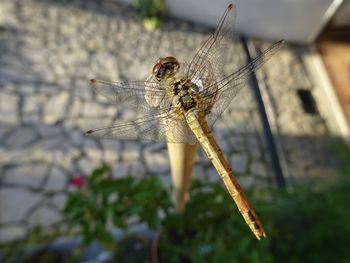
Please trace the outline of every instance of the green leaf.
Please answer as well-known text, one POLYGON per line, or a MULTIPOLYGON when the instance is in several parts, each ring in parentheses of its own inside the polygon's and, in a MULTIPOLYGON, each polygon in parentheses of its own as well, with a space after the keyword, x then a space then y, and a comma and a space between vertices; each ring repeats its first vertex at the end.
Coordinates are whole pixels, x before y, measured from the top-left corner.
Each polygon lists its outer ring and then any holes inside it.
POLYGON ((117 216, 114 216, 112 220, 114 225, 115 226, 122 229, 126 229, 127 225, 125 220, 121 217, 117 216))
POLYGON ((105 174, 111 170, 109 166, 105 164, 97 168, 92 172, 91 176, 89 176, 88 181, 89 186, 93 186, 94 184, 98 183, 98 181, 102 179, 105 174))
POLYGON ((96 228, 96 233, 95 231, 96 237, 98 241, 104 248, 108 250, 112 250, 114 247, 114 245, 115 241, 110 233, 103 227, 99 225, 96 228))

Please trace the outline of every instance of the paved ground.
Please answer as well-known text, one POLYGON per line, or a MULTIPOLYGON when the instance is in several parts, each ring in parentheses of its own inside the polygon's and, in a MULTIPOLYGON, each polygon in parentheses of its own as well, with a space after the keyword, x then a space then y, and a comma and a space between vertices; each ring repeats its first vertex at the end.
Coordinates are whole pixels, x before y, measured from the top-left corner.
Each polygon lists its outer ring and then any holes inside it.
MULTIPOLYGON (((210 29, 176 20, 168 21, 159 29, 151 33, 145 30, 139 21, 136 13, 129 7, 105 1, 101 4, 80 0, 63 6, 55 1, 4 1, 0 5, 0 111, 0 242, 24 236, 30 228, 36 225, 49 225, 60 220, 60 210, 64 204, 70 178, 79 175, 88 175, 93 168, 106 161, 113 167, 113 177, 129 175, 140 177, 156 175, 161 177, 166 185, 170 185, 169 165, 165 143, 129 142, 93 139, 84 136, 84 131, 110 123, 123 109, 125 105, 111 105, 92 92, 88 84, 88 79, 95 78, 110 80, 142 80, 147 76, 158 57, 171 54, 181 59, 189 58, 208 36, 210 29)), ((279 142, 281 156, 285 158, 285 169, 295 178, 305 177, 311 173, 317 176, 333 174, 335 165, 328 161, 329 147, 323 142, 329 138, 326 124, 318 114, 306 114, 296 93, 296 89, 314 89, 301 60, 302 53, 306 52, 304 47, 288 45, 257 74, 264 89, 264 98, 269 104, 269 115, 272 119, 276 138, 279 142)), ((243 186, 247 188, 274 184, 268 153, 264 141, 257 106, 250 91, 247 87, 224 114, 215 127, 215 134, 243 186)), ((226 71, 231 72, 244 64, 245 58, 241 43, 237 41, 227 52, 226 71)), ((218 178, 217 173, 201 151, 197 159, 194 177, 218 178)), ((268 46, 267 42, 250 40, 252 47, 268 46)))

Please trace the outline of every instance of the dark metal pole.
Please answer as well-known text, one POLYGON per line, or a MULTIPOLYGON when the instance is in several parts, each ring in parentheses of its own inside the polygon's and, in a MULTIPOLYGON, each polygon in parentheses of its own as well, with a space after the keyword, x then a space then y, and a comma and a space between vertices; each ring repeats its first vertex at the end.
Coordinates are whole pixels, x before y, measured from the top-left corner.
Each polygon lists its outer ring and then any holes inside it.
MULTIPOLYGON (((273 171, 274 171, 275 178, 277 185, 280 189, 286 189, 286 184, 281 167, 280 162, 271 129, 266 112, 263 100, 261 94, 256 76, 254 72, 252 72, 249 79, 256 101, 257 101, 260 118, 263 126, 264 137, 266 141, 271 159, 273 171)), ((246 38, 242 35, 241 41, 249 63, 252 61, 249 51, 246 38)))

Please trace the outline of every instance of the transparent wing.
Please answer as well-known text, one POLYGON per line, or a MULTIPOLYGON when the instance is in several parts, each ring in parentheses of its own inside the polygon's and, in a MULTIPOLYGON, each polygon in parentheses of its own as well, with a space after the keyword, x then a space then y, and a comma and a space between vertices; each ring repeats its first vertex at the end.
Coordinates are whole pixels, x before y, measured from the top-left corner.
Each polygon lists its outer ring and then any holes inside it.
POLYGON ((186 69, 186 75, 197 85, 200 79, 202 87, 201 94, 203 100, 201 108, 209 108, 206 110, 211 112, 208 118, 209 124, 212 125, 223 112, 238 93, 247 83, 247 79, 250 73, 256 70, 261 66, 279 50, 283 45, 284 41, 279 41, 266 50, 252 61, 240 69, 226 77, 223 77, 223 73, 222 66, 225 59, 224 57, 229 45, 233 42, 236 13, 236 9, 234 5, 230 4, 221 18, 215 32, 203 45, 198 51, 186 69))
POLYGON ((255 71, 268 61, 273 55, 283 47, 285 40, 281 40, 275 43, 256 57, 249 63, 244 66, 235 72, 220 80, 216 83, 218 86, 218 92, 222 92, 225 89, 229 88, 228 85, 231 81, 244 77, 247 78, 251 72, 255 71))
POLYGON ((284 41, 282 40, 277 42, 263 52, 249 63, 241 68, 235 72, 220 80, 216 82, 212 82, 208 83, 200 93, 201 97, 203 97, 205 101, 211 101, 213 104, 210 115, 208 117, 208 121, 210 125, 213 125, 219 116, 227 109, 231 102, 242 89, 247 85, 249 74, 259 68, 265 63, 284 45, 284 41))
POLYGON ((101 80, 91 80, 91 85, 95 91, 107 98, 111 102, 116 105, 127 110, 133 109, 132 114, 135 119, 128 121, 115 120, 110 126, 89 130, 86 135, 102 138, 134 140, 159 141, 176 142, 182 142, 190 144, 194 144, 196 141, 195 137, 183 117, 173 111, 171 105, 171 98, 166 95, 166 90, 162 83, 153 81, 150 76, 145 82, 134 82, 124 83, 112 82, 101 80))
POLYGON ((86 135, 100 138, 132 140, 155 141, 169 142, 193 144, 196 144, 196 138, 188 126, 184 119, 179 119, 177 115, 172 113, 162 113, 164 114, 146 116, 130 121, 117 121, 111 126, 99 128, 87 131, 86 135))
POLYGON ((227 52, 227 46, 233 42, 234 30, 236 15, 236 7, 232 4, 230 4, 221 18, 214 34, 210 37, 207 40, 197 52, 190 63, 186 77, 187 76, 190 80, 196 75, 202 75, 202 72, 208 68, 212 68, 216 77, 220 77, 222 74, 222 66, 224 59, 225 52, 227 52))
POLYGON ((119 106, 125 105, 129 109, 133 109, 139 113, 144 113, 147 115, 151 113, 159 113, 159 106, 165 111, 169 110, 171 102, 166 96, 166 90, 162 83, 153 81, 150 77, 146 81, 130 82, 113 82, 102 80, 96 80, 94 79, 90 80, 91 87, 99 94, 100 94, 113 104, 119 106))
POLYGON ((223 90, 214 97, 216 101, 209 115, 207 115, 207 119, 209 126, 213 126, 216 121, 220 116, 229 106, 233 99, 239 92, 242 89, 247 85, 247 78, 242 77, 242 78, 232 80, 231 82, 227 84, 226 89, 223 90))

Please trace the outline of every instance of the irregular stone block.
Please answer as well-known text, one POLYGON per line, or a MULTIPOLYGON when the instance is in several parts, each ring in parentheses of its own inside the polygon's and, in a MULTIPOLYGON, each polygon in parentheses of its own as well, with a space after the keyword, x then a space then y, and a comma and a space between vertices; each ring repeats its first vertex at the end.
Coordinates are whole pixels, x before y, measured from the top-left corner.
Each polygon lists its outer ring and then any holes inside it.
POLYGON ((30 191, 23 189, 0 189, 0 224, 17 222, 21 221, 26 220, 27 213, 38 203, 41 197, 38 193, 34 193, 30 191))

